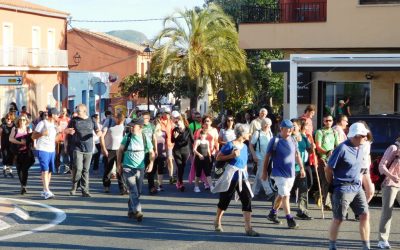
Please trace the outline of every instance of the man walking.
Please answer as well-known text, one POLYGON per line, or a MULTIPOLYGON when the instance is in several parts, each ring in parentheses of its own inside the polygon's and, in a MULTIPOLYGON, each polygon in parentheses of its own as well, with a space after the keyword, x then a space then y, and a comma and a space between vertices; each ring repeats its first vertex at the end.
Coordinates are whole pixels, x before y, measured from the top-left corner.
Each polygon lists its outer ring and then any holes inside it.
POLYGON ((277 224, 281 224, 281 222, 277 216, 278 211, 282 205, 286 216, 287 222, 289 229, 295 229, 299 227, 290 212, 290 193, 294 183, 295 177, 295 162, 297 162, 300 167, 300 177, 304 179, 305 175, 304 167, 298 150, 297 143, 291 135, 293 127, 293 123, 289 120, 282 120, 280 127, 280 134, 277 136, 272 138, 269 143, 267 149, 267 153, 265 157, 263 168, 262 180, 267 181, 267 170, 271 157, 273 166, 271 175, 274 180, 278 190, 278 194, 275 200, 273 207, 268 215, 267 219, 277 224))
MULTIPOLYGON (((123 139, 117 153, 117 169, 122 176, 126 186, 129 191, 128 212, 128 217, 136 219, 138 222, 142 221, 143 215, 141 205, 139 199, 142 190, 145 168, 145 155, 148 151, 154 158, 152 141, 143 134, 142 135, 143 119, 135 118, 127 125, 130 126, 130 132, 123 139)), ((151 172, 152 168, 146 171, 151 172)))
POLYGON ((322 204, 325 210, 331 210, 332 207, 330 198, 328 194, 328 190, 329 186, 325 177, 325 169, 327 166, 327 160, 331 155, 334 149, 338 144, 338 136, 336 131, 332 127, 333 121, 333 117, 330 115, 324 115, 323 120, 324 127, 316 131, 315 139, 316 149, 317 153, 319 157, 318 162, 318 173, 320 177, 321 182, 322 200, 322 204))
POLYGON ((79 181, 82 191, 82 197, 91 197, 91 194, 89 192, 89 170, 92 156, 93 148, 93 130, 97 136, 101 137, 101 132, 98 127, 96 122, 91 119, 87 114, 87 107, 83 104, 79 104, 76 109, 77 117, 71 120, 67 128, 64 133, 72 135, 68 142, 72 146, 73 152, 73 177, 72 181, 73 183, 72 187, 70 191, 70 195, 75 195, 79 181))
POLYGON ((259 112, 259 117, 258 117, 252 121, 251 120, 250 127, 250 132, 249 130, 251 137, 256 131, 260 131, 262 127, 261 124, 262 120, 267 117, 268 113, 267 109, 263 108, 261 108, 259 112))
POLYGON ((349 207, 351 207, 355 214, 359 215, 360 223, 359 227, 361 239, 363 242, 363 249, 370 249, 369 237, 370 233, 369 216, 368 205, 365 194, 362 188, 360 172, 364 161, 365 154, 362 152, 364 147, 360 146, 365 143, 367 135, 369 131, 363 123, 358 122, 350 126, 348 137, 349 139, 339 145, 333 152, 328 162, 328 167, 325 168, 326 179, 333 188, 332 198, 333 212, 333 219, 329 231, 329 249, 333 250, 337 249, 336 242, 340 226, 346 215, 349 207))

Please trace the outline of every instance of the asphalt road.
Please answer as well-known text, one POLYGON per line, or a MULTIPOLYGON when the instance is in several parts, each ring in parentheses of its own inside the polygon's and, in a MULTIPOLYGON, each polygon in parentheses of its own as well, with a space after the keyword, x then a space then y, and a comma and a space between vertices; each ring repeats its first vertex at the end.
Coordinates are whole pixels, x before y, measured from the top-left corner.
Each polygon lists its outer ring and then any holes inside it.
MULTIPOLYGON (((17 177, 13 179, 0 177, 0 197, 25 200, 47 205, 60 209, 66 213, 66 219, 61 223, 49 229, 6 240, 0 240, 0 249, 19 249, 23 248, 40 249, 322 249, 327 248, 327 231, 331 217, 331 213, 327 212, 325 221, 321 217, 321 213, 315 205, 311 204, 311 215, 316 218, 311 221, 300 221, 300 230, 287 230, 286 223, 279 225, 273 225, 266 220, 267 209, 270 209, 271 202, 257 200, 253 202, 253 228, 261 234, 259 238, 245 237, 240 203, 232 202, 223 219, 224 233, 217 233, 213 231, 213 224, 218 196, 207 192, 193 193, 193 185, 186 185, 187 191, 183 193, 177 191, 173 185, 165 184, 166 191, 149 197, 146 185, 141 199, 144 213, 144 220, 140 223, 127 218, 127 196, 119 195, 118 188, 114 180, 110 194, 104 194, 100 177, 92 176, 90 185, 93 198, 84 198, 79 196, 69 197, 70 182, 68 175, 55 175, 52 182, 52 189, 57 198, 50 200, 43 200, 40 196, 41 187, 39 173, 37 169, 30 170, 28 193, 22 197, 19 193, 19 183, 17 177)), ((30 213, 31 219, 6 230, 0 231, 0 239, 14 234, 26 232, 47 224, 54 220, 58 216, 46 208, 36 205, 21 202, 16 202, 30 213)), ((361 244, 359 238, 358 223, 353 221, 346 221, 342 226, 339 237, 338 245, 339 249, 360 249, 361 244)), ((371 232, 372 246, 376 246, 380 211, 379 198, 371 206, 371 232)), ((395 226, 400 224, 400 209, 395 208, 392 224, 391 243, 394 249, 400 249, 400 227, 395 226)))

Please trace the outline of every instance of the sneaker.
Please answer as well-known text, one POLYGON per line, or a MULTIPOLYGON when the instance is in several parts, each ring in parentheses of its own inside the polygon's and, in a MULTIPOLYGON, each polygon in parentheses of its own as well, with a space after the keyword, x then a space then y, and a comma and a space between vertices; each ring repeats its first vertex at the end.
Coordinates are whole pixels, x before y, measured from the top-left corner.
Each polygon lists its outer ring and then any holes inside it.
POLYGON ((72 196, 76 194, 76 189, 71 189, 69 193, 70 193, 71 197, 72 196))
POLYGON ((54 195, 49 191, 50 192, 45 192, 44 197, 45 200, 49 199, 54 198, 54 195))
POLYGON ((40 195, 43 199, 45 197, 45 193, 47 192, 43 191, 40 193, 40 195))
POLYGON ((185 186, 182 185, 179 190, 182 192, 186 191, 185 190, 185 186))
POLYGON ((143 219, 143 213, 140 211, 137 212, 133 214, 133 218, 134 218, 139 222, 141 222, 143 219))
POLYGON ((164 191, 164 189, 162 185, 159 185, 159 187, 157 189, 158 192, 164 191))
POLYGON ((360 220, 359 215, 355 215, 355 219, 353 220, 358 221, 360 220))
POLYGON ((66 164, 64 170, 63 174, 70 174, 71 172, 69 165, 68 167, 66 164))
POLYGON ((214 222, 214 227, 216 232, 223 232, 223 230, 222 225, 215 221, 214 222))
POLYGON ((104 187, 104 193, 110 193, 110 187, 104 187))
POLYGON ((87 197, 88 198, 92 197, 90 193, 84 192, 82 193, 82 197, 87 197))
POLYGON ((205 190, 208 190, 206 191, 210 190, 210 186, 206 183, 204 185, 205 190))
POLYGON ((20 194, 23 195, 26 193, 27 193, 27 189, 25 187, 21 187, 21 189, 20 194))
POLYGON ((297 229, 299 227, 294 219, 295 218, 288 218, 287 220, 287 224, 289 229, 297 229))
POLYGON ((200 193, 201 191, 199 187, 197 186, 194 187, 194 192, 196 193, 200 193))
POLYGON ((258 232, 254 231, 251 227, 249 230, 246 230, 246 235, 252 237, 259 237, 260 236, 258 232))
POLYGON ((121 189, 123 190, 120 190, 120 195, 128 195, 129 193, 129 191, 125 189, 121 189))
POLYGON ((175 177, 171 177, 169 182, 171 185, 176 183, 177 181, 175 177))
POLYGON ((157 192, 157 188, 154 187, 150 189, 149 192, 150 195, 154 195, 157 194, 158 190, 157 192))
POLYGON ((324 205, 324 211, 332 211, 332 207, 328 205, 324 205))
POLYGON ((281 224, 282 222, 278 219, 277 214, 274 214, 270 212, 267 217, 268 220, 276 224, 281 224))
POLYGON ((391 249, 391 247, 388 241, 379 241, 377 247, 380 249, 391 249))
POLYGON ((298 219, 303 220, 311 220, 314 218, 305 213, 297 213, 296 216, 298 219))

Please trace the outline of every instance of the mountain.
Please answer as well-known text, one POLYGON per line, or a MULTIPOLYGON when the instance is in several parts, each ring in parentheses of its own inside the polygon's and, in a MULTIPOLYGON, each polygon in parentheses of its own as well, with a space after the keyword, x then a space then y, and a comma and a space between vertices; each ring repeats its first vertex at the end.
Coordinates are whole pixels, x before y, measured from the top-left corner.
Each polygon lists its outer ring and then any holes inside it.
POLYGON ((108 34, 119 38, 124 40, 138 44, 148 43, 148 41, 149 41, 144 33, 138 31, 132 30, 112 30, 114 31, 105 32, 108 34))

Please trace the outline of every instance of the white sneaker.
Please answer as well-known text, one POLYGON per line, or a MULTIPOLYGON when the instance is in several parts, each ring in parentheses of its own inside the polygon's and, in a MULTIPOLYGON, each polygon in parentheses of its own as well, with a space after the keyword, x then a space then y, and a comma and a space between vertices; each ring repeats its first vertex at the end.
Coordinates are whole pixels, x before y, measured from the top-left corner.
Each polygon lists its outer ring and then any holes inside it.
POLYGON ((45 192, 44 198, 45 200, 49 199, 54 198, 54 195, 49 191, 50 192, 45 192))
POLYGON ((45 197, 45 193, 47 192, 43 191, 40 193, 40 196, 44 198, 45 197))
POLYGON ((388 241, 379 241, 377 246, 378 246, 379 249, 391 249, 391 247, 388 241))
POLYGON ((200 188, 197 186, 194 187, 194 192, 197 193, 201 192, 200 188))

